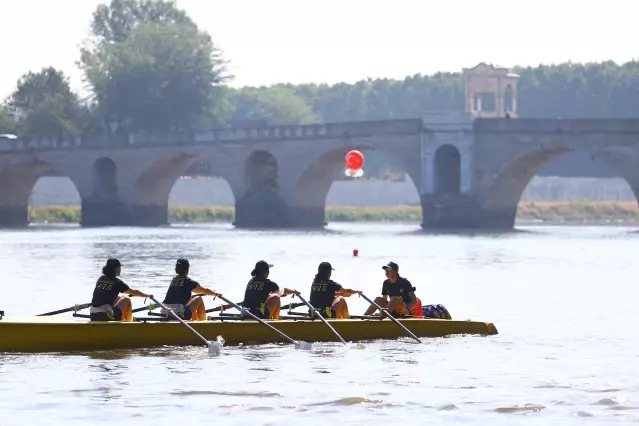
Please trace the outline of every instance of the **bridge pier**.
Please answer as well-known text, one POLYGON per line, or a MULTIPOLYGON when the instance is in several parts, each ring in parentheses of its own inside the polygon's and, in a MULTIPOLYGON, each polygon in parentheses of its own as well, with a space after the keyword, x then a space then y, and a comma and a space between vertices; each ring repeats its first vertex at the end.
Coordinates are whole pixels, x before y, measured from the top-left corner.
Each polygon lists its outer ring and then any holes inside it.
POLYGON ((129 207, 129 214, 130 218, 129 222, 130 226, 150 227, 165 226, 169 224, 168 215, 168 205, 135 205, 129 207))
POLYGON ((28 226, 28 206, 21 206, 17 207, 13 206, 4 206, 0 208, 0 228, 22 228, 28 226))
POLYGON ((454 199, 442 200, 437 201, 432 197, 423 197, 422 204, 423 221, 421 225, 423 229, 430 230, 472 230, 476 229, 491 230, 509 230, 514 228, 517 210, 517 206, 506 208, 499 210, 487 210, 480 207, 473 196, 458 196, 454 199))
POLYGON ((465 194, 447 195, 446 196, 426 195, 421 195, 422 211, 423 220, 421 225, 423 229, 441 230, 446 229, 475 229, 484 225, 480 219, 478 202, 477 204, 475 197, 465 194))
POLYGON ((478 219, 479 228, 489 230, 512 230, 515 226, 517 211, 517 206, 508 208, 504 208, 500 210, 484 210, 486 209, 479 210, 477 215, 478 219))
POLYGON ((82 209, 81 218, 81 226, 95 227, 110 226, 126 226, 130 225, 130 214, 129 207, 125 202, 117 200, 105 200, 94 197, 89 197, 82 200, 81 209, 82 209))
POLYGON ((288 207, 282 199, 274 194, 257 191, 255 192, 247 193, 244 197, 237 201, 235 207, 235 217, 234 226, 241 228, 284 228, 288 227, 290 223, 289 219, 290 215, 288 207))
POLYGON ((293 228, 322 228, 327 225, 325 214, 325 206, 319 207, 289 207, 289 226, 293 228))

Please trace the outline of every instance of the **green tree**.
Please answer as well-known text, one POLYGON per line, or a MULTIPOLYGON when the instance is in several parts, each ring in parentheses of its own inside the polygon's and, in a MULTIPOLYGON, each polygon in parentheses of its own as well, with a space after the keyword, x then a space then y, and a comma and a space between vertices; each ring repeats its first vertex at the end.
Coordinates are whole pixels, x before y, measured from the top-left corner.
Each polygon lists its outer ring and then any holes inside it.
MULTIPOLYGON (((639 62, 633 61, 622 64, 608 62, 582 64, 566 63, 548 66, 526 67, 514 67, 513 71, 521 75, 518 85, 518 112, 520 117, 610 118, 637 117, 639 113, 639 62)), ((374 80, 364 80, 351 84, 342 83, 331 85, 306 84, 288 87, 309 104, 312 111, 322 121, 346 121, 420 117, 427 110, 464 110, 464 81, 461 73, 437 73, 433 75, 411 75, 401 80, 380 79, 374 80)), ((260 108, 259 98, 265 96, 267 92, 279 90, 277 86, 255 88, 242 88, 237 91, 243 94, 241 102, 244 107, 251 105, 256 109, 260 108)), ((247 116, 256 112, 246 108, 242 113, 247 116)))
POLYGON ((91 30, 98 43, 121 43, 127 40, 137 26, 143 23, 153 22, 157 23, 162 22, 177 24, 186 24, 195 26, 194 22, 189 18, 185 11, 177 8, 175 1, 157 0, 112 0, 109 5, 101 4, 95 10, 91 24, 91 30))
POLYGON ((262 120, 270 125, 291 124, 305 124, 317 122, 318 118, 310 106, 304 98, 297 94, 293 86, 285 85, 278 85, 265 90, 249 88, 242 90, 235 91, 229 100, 235 108, 233 116, 233 120, 253 120, 257 121, 262 120))
POLYGON ((0 134, 12 134, 16 133, 17 129, 17 124, 15 119, 11 113, 4 107, 0 105, 0 134))
POLYGON ((10 107, 18 112, 17 129, 22 136, 29 138, 37 138, 41 139, 48 138, 60 139, 78 134, 80 130, 81 120, 79 101, 77 95, 72 91, 68 80, 62 72, 51 67, 47 67, 36 73, 30 72, 21 77, 15 90, 10 97, 8 102, 10 107))
POLYGON ((174 2, 142 0, 113 0, 110 7, 100 6, 95 12, 92 26, 96 39, 92 48, 82 50, 81 66, 97 103, 107 122, 114 121, 132 132, 141 131, 162 133, 173 130, 187 129, 202 123, 213 122, 224 112, 224 91, 219 86, 230 77, 226 73, 226 64, 219 49, 213 44, 209 35, 201 30, 180 10, 176 8, 174 2))

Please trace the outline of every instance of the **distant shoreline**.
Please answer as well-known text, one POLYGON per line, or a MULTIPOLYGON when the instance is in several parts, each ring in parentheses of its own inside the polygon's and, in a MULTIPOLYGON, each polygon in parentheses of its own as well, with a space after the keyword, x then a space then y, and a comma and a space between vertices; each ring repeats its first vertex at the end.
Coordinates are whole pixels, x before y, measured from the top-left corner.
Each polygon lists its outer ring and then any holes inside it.
MULTIPOLYGON (((518 207, 517 224, 570 224, 574 225, 631 224, 639 223, 639 208, 636 202, 600 202, 581 201, 577 202, 521 202, 518 207)), ((421 206, 374 206, 368 207, 326 206, 326 222, 422 222, 421 206)), ((174 224, 187 223, 231 223, 234 219, 234 206, 211 206, 209 207, 169 207, 169 222, 174 224)), ((80 206, 39 206, 29 208, 29 222, 34 223, 79 223, 81 213, 80 206)))

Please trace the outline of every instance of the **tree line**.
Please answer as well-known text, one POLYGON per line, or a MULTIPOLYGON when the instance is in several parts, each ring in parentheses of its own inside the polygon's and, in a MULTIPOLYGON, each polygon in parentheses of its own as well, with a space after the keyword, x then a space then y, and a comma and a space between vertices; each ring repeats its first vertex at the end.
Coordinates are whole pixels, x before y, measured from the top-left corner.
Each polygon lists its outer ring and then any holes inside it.
MULTIPOLYGON (((171 0, 112 0, 97 7, 92 16, 90 35, 80 53, 79 62, 90 96, 84 100, 73 92, 65 73, 51 67, 29 72, 20 78, 14 91, 0 108, 0 133, 14 133, 26 138, 66 138, 72 136, 107 136, 112 139, 134 132, 162 133, 208 127, 247 126, 386 119, 419 117, 426 110, 464 110, 464 83, 462 73, 442 73, 408 76, 402 80, 368 79, 351 84, 281 84, 265 87, 230 88, 228 84, 233 78, 227 71, 228 62, 208 34, 200 29, 188 15, 171 0)), ((611 62, 580 64, 569 63, 532 67, 516 67, 512 70, 522 75, 518 87, 518 111, 520 117, 563 117, 610 118, 639 116, 639 62, 632 61, 622 64, 611 62)))

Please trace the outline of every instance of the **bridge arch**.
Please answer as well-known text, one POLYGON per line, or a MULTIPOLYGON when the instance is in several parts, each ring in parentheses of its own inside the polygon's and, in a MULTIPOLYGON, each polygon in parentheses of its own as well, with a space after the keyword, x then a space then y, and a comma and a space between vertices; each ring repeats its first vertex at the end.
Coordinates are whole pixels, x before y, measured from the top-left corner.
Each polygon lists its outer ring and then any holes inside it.
POLYGON ((322 153, 309 162, 296 179, 291 204, 291 221, 293 226, 306 227, 324 226, 326 222, 325 216, 326 200, 333 183, 343 175, 345 169, 344 164, 344 157, 348 151, 355 149, 364 152, 374 150, 383 153, 394 160, 399 164, 403 165, 406 172, 415 187, 417 194, 419 192, 415 183, 419 181, 418 172, 405 165, 403 159, 390 151, 365 145, 345 146, 322 153))
POLYGON ((74 181, 73 177, 64 174, 55 169, 54 165, 40 159, 31 159, 31 160, 12 163, 5 166, 0 170, 0 227, 23 227, 29 224, 29 206, 32 193, 36 184, 42 177, 47 176, 66 177, 72 183, 79 200, 78 183, 74 181))
MULTIPOLYGON (((526 152, 501 167, 493 177, 480 206, 482 228, 510 229, 514 226, 519 202, 526 188, 533 178, 541 172, 548 163, 555 159, 573 152, 579 152, 579 150, 567 147, 557 146, 558 147, 547 148, 526 152)), ((610 166, 618 172, 620 177, 624 179, 632 189, 636 199, 639 201, 639 182, 632 182, 627 170, 623 169, 617 162, 608 160, 610 166)))
MULTIPOLYGON (((211 173, 211 168, 205 158, 198 155, 191 155, 177 154, 160 158, 149 165, 135 180, 132 191, 129 211, 131 224, 141 226, 161 226, 169 223, 168 216, 169 200, 173 188, 181 177, 189 175, 192 170, 195 174, 204 173, 211 173)), ((231 191, 236 195, 231 184, 231 191)))

